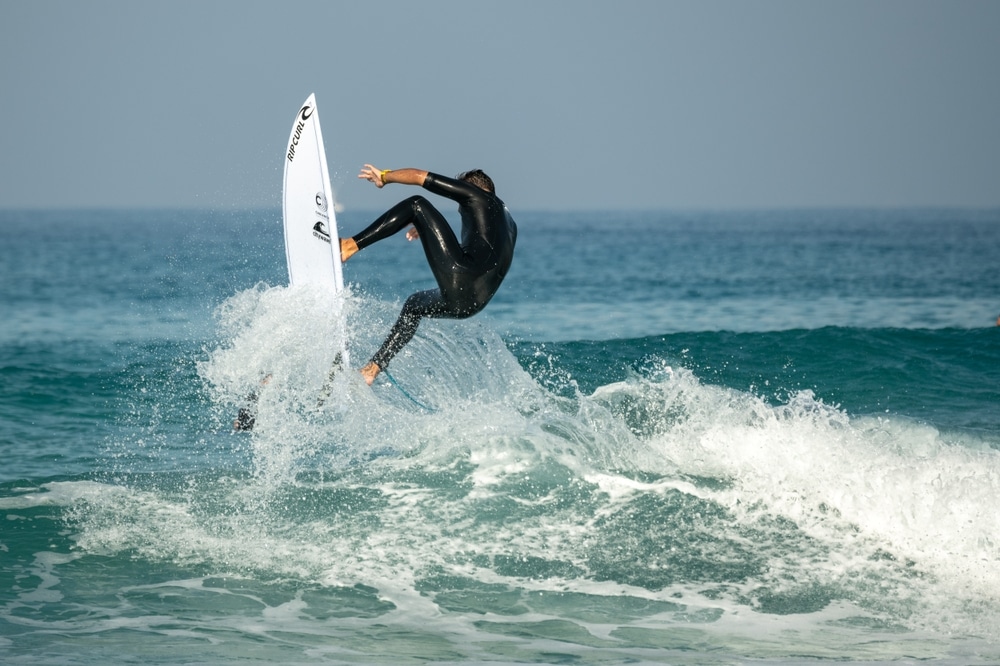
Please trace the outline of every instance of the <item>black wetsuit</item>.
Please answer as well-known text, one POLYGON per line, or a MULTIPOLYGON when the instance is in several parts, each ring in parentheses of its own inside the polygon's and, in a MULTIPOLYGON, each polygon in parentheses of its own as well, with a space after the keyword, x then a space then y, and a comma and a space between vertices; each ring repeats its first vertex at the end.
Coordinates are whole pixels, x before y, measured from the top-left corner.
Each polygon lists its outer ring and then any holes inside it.
POLYGON ((384 370, 392 358, 414 335, 422 317, 459 318, 470 317, 484 308, 498 289, 511 264, 517 233, 517 228, 504 203, 494 195, 468 182, 428 173, 422 187, 428 191, 452 199, 458 203, 462 221, 461 243, 441 213, 423 196, 414 196, 399 202, 354 238, 359 250, 396 233, 412 224, 416 227, 427 258, 439 288, 413 294, 406 301, 397 321, 380 349, 371 360, 384 370))

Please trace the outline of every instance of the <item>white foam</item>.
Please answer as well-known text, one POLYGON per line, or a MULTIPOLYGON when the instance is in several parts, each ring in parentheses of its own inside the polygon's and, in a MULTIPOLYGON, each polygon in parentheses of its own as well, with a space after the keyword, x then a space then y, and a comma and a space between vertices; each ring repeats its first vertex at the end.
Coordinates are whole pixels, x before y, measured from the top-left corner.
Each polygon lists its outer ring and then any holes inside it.
MULTIPOLYGON (((232 410, 267 372, 273 376, 258 400, 258 425, 249 441, 254 466, 250 478, 192 480, 187 487, 136 489, 99 484, 46 488, 51 497, 17 496, 18 507, 50 500, 72 506, 80 547, 87 552, 133 552, 147 558, 212 564, 239 573, 299 577, 325 585, 369 585, 390 596, 401 614, 425 615, 434 605, 414 587, 429 570, 543 590, 555 588, 609 595, 628 593, 669 601, 675 593, 704 608, 721 607, 734 614, 750 612, 731 598, 704 599, 693 584, 649 590, 611 580, 596 583, 585 574, 513 581, 486 566, 493 558, 530 557, 586 573, 601 520, 625 509, 636 499, 682 495, 725 509, 738 524, 717 523, 721 544, 742 539, 741 526, 760 527, 769 516, 788 520, 819 547, 767 543, 771 552, 766 579, 746 581, 746 597, 755 585, 808 584, 850 585, 854 576, 886 584, 900 600, 912 593, 923 607, 957 612, 956 626, 970 622, 961 605, 997 602, 997 525, 1000 460, 991 448, 960 446, 933 428, 901 419, 853 418, 803 390, 776 407, 751 394, 704 384, 688 371, 666 368, 599 388, 592 396, 558 397, 527 375, 496 335, 476 321, 428 321, 392 366, 394 377, 434 411, 413 408, 391 384, 366 388, 354 372, 338 374, 321 409, 316 406, 336 346, 324 343, 340 328, 328 297, 305 291, 261 287, 235 296, 220 309, 221 343, 198 368, 220 410, 232 410), (568 489, 585 498, 576 504, 565 498, 568 489)), ((348 298, 344 303, 355 366, 379 344, 399 306, 348 298)), ((815 624, 849 611, 816 612, 815 624)), ((290 617, 301 610, 295 604, 272 611, 290 617)))
MULTIPOLYGON (((749 394, 701 384, 688 372, 661 386, 662 414, 672 414, 669 426, 654 431, 649 438, 650 453, 639 465, 664 472, 727 479, 731 486, 710 496, 749 521, 764 512, 789 519, 810 535, 832 546, 835 558, 848 557, 847 568, 861 566, 879 551, 898 562, 909 562, 922 587, 933 579, 928 605, 1000 604, 1000 542, 1000 453, 986 446, 963 446, 953 442, 935 428, 903 418, 854 418, 816 399, 809 390, 793 394, 785 404, 772 406, 749 394)), ((649 401, 651 387, 636 381, 598 395, 607 404, 622 404, 623 392, 649 401)), ((832 580, 839 566, 830 562, 832 580)))

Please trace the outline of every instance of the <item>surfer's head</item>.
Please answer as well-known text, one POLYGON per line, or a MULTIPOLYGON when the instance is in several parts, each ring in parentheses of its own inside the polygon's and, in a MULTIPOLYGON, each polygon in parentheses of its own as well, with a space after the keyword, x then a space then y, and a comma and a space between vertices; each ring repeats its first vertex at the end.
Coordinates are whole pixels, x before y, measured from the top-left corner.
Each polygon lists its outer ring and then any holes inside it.
POLYGON ((485 172, 480 169, 474 169, 462 173, 457 176, 458 179, 471 183, 492 194, 495 193, 495 188, 492 180, 485 172))

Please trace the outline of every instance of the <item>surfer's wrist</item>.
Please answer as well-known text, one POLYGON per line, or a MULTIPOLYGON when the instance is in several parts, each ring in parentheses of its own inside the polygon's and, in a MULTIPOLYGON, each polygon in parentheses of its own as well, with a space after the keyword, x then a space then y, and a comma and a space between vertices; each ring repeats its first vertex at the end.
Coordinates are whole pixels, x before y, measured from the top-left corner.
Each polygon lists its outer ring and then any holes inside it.
POLYGON ((383 185, 387 184, 388 181, 386 180, 387 174, 391 173, 391 169, 380 170, 380 178, 383 185))

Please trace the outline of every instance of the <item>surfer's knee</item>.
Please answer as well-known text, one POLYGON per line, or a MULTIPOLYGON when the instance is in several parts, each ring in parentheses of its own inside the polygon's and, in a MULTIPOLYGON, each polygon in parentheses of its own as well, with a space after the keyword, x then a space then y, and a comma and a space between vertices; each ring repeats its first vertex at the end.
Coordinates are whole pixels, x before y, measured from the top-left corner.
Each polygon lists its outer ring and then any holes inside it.
POLYGON ((413 195, 406 200, 416 218, 421 218, 425 209, 433 208, 429 200, 421 195, 413 195))

